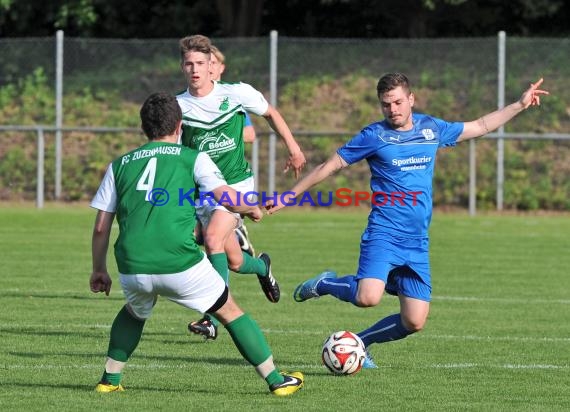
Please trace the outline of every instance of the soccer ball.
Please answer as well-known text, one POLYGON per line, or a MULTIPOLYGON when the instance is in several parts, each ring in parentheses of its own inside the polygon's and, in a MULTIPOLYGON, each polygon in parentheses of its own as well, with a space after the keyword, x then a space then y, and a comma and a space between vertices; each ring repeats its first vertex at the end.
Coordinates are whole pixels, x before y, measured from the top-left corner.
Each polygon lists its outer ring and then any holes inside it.
POLYGON ((339 331, 330 335, 324 342, 322 350, 322 361, 329 371, 336 375, 353 375, 361 370, 366 356, 366 349, 361 339, 355 334, 349 331, 339 331))

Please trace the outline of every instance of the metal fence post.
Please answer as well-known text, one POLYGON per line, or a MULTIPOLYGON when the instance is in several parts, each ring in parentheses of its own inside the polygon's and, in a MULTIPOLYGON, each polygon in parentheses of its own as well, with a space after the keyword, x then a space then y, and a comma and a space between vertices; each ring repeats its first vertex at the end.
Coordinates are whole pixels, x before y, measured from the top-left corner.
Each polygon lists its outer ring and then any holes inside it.
MULTIPOLYGON (((278 32, 273 29, 270 33, 270 103, 273 107, 277 107, 277 48, 278 32)), ((272 130, 269 136, 269 155, 268 160, 269 164, 268 169, 268 193, 272 194, 275 190, 276 158, 276 135, 272 130)))
POLYGON ((470 139, 469 144, 469 216, 475 216, 476 212, 476 150, 475 139, 470 139))
MULTIPOLYGON (((497 210, 499 211, 503 210, 504 186, 504 125, 498 128, 497 153, 497 181, 496 204, 497 210)), ((503 109, 505 102, 505 71, 506 61, 505 57, 506 53, 506 34, 503 30, 498 33, 498 109, 503 109)))
POLYGON ((36 207, 39 209, 43 208, 44 204, 44 170, 45 148, 44 130, 39 126, 37 129, 37 173, 36 196, 36 207))
POLYGON ((55 138, 55 199, 58 200, 61 198, 62 186, 62 133, 61 129, 63 121, 62 99, 63 83, 63 31, 59 30, 56 33, 56 76, 55 80, 56 98, 56 121, 55 125, 56 129, 55 138))

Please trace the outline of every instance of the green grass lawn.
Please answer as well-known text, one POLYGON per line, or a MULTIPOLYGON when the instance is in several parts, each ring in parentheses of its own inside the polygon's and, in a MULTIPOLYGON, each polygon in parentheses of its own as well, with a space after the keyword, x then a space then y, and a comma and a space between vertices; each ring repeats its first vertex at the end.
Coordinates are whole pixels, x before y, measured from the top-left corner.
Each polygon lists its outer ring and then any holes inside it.
MULTIPOLYGON (((387 296, 377 308, 360 309, 328 297, 297 304, 290 297, 297 283, 329 267, 343 275, 356 270, 360 235, 367 218, 366 210, 287 210, 248 227, 256 250, 271 253, 274 274, 281 284, 282 298, 277 305, 266 301, 255 276, 231 275, 231 289, 238 303, 258 321, 273 349, 276 364, 283 370, 302 370, 307 378, 304 390, 286 399, 270 395, 265 384, 241 358, 224 329, 213 343, 188 334, 186 324, 200 316, 160 298, 139 346, 125 369, 123 382, 127 392, 102 395, 92 391, 103 370, 111 322, 124 303, 118 280, 109 297, 89 292, 91 230, 95 212, 86 206, 47 206, 43 211, 26 206, 0 206, 0 303, 0 404, 5 411, 183 410, 282 411, 362 410, 419 411, 565 411, 570 409, 570 215, 483 215, 471 218, 463 214, 435 214, 431 230, 433 301, 425 330, 404 340, 370 347, 380 369, 363 371, 352 377, 334 377, 320 363, 321 342, 333 331, 345 329, 357 332, 398 309, 397 298, 387 296)), ((114 261, 110 254, 110 269, 117 281, 114 261)))

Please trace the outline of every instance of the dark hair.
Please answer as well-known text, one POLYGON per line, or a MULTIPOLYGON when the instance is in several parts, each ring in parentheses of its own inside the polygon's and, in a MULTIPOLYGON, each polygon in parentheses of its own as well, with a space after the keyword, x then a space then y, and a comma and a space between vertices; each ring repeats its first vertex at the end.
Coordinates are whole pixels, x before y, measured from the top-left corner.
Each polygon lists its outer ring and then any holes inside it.
POLYGON ((408 94, 410 93, 410 83, 408 79, 404 74, 400 73, 389 73, 382 76, 379 80, 377 86, 377 95, 379 99, 383 94, 401 86, 404 91, 408 94))
POLYGON ((167 93, 159 92, 150 95, 143 104, 140 110, 140 116, 143 131, 150 141, 174 134, 177 127, 182 118, 181 110, 176 98, 172 95, 167 93))
POLYGON ((185 59, 184 58, 185 53, 192 51, 199 52, 210 55, 212 46, 210 39, 208 37, 201 35, 193 35, 191 36, 187 36, 179 40, 179 44, 181 59, 185 59))

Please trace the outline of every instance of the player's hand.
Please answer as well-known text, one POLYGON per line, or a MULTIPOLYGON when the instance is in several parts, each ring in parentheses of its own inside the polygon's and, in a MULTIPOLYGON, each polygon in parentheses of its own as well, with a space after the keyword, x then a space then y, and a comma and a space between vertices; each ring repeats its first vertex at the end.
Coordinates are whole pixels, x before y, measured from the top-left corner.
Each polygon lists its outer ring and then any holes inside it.
POLYGON ((104 292, 108 296, 111 289, 112 282, 111 278, 107 272, 92 272, 89 283, 90 283, 90 290, 95 293, 104 292))
POLYGON ((543 82, 543 78, 540 78, 537 82, 531 83, 529 88, 523 93, 519 101, 522 105, 525 110, 530 106, 536 106, 540 105, 540 95, 547 95, 550 93, 546 90, 538 89, 543 82))
POLYGON ((265 208, 268 214, 270 215, 274 214, 281 209, 287 206, 293 205, 296 197, 293 192, 284 192, 279 198, 275 197, 274 199, 269 199, 265 204, 265 208))
POLYGON ((287 161, 284 169, 284 173, 285 173, 292 169, 294 170, 295 177, 297 180, 301 172, 306 163, 305 157, 302 151, 300 150, 296 152, 291 154, 290 154, 287 161))
POLYGON ((246 216, 251 220, 255 222, 259 222, 263 217, 263 213, 261 209, 257 206, 256 205, 250 212, 243 214, 246 216))

